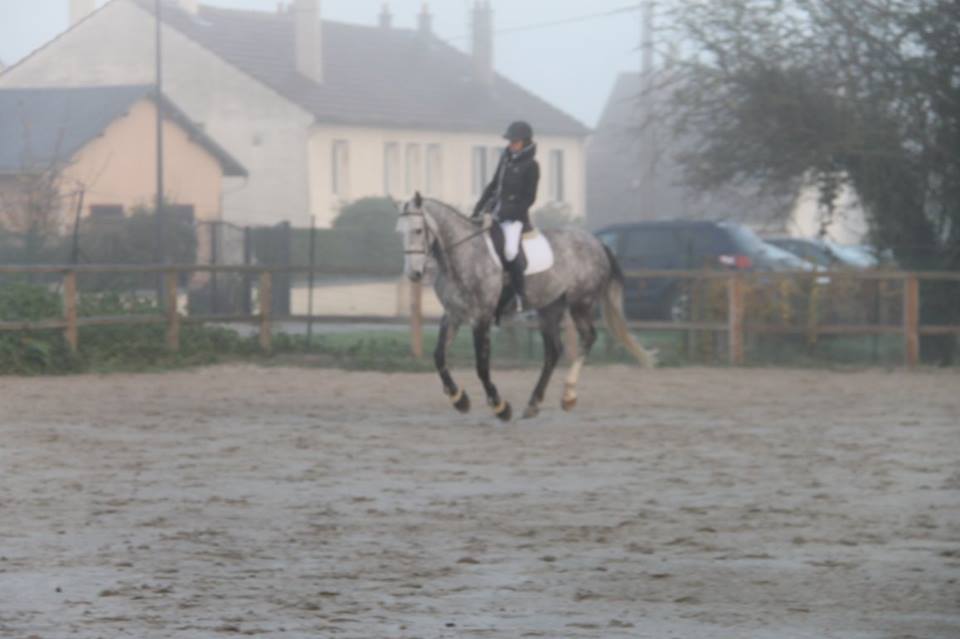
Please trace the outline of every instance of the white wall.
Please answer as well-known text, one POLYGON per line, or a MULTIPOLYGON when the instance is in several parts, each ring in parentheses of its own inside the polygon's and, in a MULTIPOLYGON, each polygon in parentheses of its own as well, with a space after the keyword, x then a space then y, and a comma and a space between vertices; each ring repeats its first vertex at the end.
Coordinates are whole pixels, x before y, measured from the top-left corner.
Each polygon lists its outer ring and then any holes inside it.
MULTIPOLYGON (((844 187, 839 194, 834 215, 826 227, 826 239, 842 244, 861 244, 865 241, 869 228, 867 220, 855 194, 850 188, 844 187)), ((818 192, 815 187, 807 186, 801 192, 787 226, 788 234, 797 237, 813 238, 820 237, 821 223, 821 213, 818 201, 818 192)))
MULTIPOLYGON (((385 191, 384 168, 384 151, 387 143, 397 143, 399 148, 401 176, 398 191, 388 194, 399 200, 405 200, 414 193, 405 184, 407 144, 421 145, 421 165, 426 171, 427 145, 438 144, 442 150, 442 187, 434 193, 428 193, 421 184, 421 191, 457 207, 466 212, 471 211, 477 199, 472 182, 472 156, 474 146, 484 146, 490 149, 502 149, 506 142, 496 134, 454 133, 405 129, 388 129, 336 126, 317 124, 313 129, 310 146, 311 205, 319 226, 328 226, 344 204, 363 197, 388 195, 385 191), (347 140, 349 144, 349 173, 350 191, 344 198, 332 194, 332 146, 336 140, 347 140)), ((538 137, 538 157, 541 167, 541 180, 535 209, 548 203, 549 181, 549 152, 556 149, 564 151, 565 199, 575 213, 582 214, 585 209, 585 158, 583 141, 578 138, 538 137)))
MULTIPOLYGON (((202 124, 208 134, 243 164, 251 177, 247 180, 230 179, 225 182, 223 211, 226 219, 239 224, 273 224, 286 219, 297 225, 309 224, 306 133, 313 116, 173 29, 164 26, 165 93, 196 122, 202 124)), ((152 84, 154 80, 154 18, 128 0, 116 0, 0 77, 0 87, 152 84)))

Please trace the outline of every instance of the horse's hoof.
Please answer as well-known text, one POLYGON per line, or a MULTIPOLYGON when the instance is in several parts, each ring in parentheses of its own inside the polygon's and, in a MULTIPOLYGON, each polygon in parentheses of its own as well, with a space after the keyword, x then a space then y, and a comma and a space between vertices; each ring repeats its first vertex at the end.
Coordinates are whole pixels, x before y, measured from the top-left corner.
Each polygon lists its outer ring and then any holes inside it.
POLYGON ((501 405, 495 412, 496 417, 502 421, 507 422, 511 421, 512 417, 512 408, 509 402, 504 401, 501 405))
POLYGON ((470 400, 468 394, 462 388, 458 393, 451 398, 452 404, 457 411, 464 414, 469 413, 471 406, 470 400))
POLYGON ((576 407, 578 400, 576 396, 570 398, 564 397, 562 400, 562 409, 567 412, 571 411, 576 407))
POLYGON ((523 414, 523 419, 528 419, 533 418, 539 415, 540 410, 538 406, 528 405, 525 410, 523 414))

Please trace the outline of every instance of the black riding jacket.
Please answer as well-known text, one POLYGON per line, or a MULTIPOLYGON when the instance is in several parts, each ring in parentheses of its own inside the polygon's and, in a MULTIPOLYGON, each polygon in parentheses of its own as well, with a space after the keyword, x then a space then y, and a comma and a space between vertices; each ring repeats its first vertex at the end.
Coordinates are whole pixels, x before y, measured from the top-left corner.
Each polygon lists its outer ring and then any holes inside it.
POLYGON ((531 144, 515 154, 506 149, 501 156, 494 178, 484 191, 474 210, 474 216, 489 208, 495 210, 499 221, 518 221, 523 223, 525 233, 532 229, 529 212, 536 199, 540 175, 539 165, 536 160, 536 144, 531 144))

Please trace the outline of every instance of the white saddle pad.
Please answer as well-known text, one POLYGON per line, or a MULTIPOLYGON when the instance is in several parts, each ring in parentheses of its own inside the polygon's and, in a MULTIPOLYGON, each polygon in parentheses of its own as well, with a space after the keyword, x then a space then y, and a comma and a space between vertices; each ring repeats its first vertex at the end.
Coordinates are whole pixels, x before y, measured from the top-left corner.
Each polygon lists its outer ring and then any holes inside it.
MULTIPOLYGON (((539 231, 535 230, 524 234, 522 242, 527 264, 525 275, 531 275, 544 272, 552 268, 554 261, 554 254, 549 242, 545 236, 539 231)), ((496 263, 500 265, 500 259, 497 254, 491 238, 488 233, 485 237, 488 248, 492 257, 496 263)))

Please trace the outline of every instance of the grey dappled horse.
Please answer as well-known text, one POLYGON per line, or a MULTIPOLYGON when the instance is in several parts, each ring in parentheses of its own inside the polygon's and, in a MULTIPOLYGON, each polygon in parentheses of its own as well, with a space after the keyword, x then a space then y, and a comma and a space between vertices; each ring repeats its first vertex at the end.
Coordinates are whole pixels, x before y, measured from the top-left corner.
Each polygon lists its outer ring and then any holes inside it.
MULTIPOLYGON (((484 238, 487 231, 449 205, 417 195, 401 209, 397 230, 403 236, 406 274, 413 282, 422 279, 429 259, 436 263, 435 289, 444 309, 434 360, 445 392, 457 410, 466 414, 470 408, 469 396, 453 380, 446 363, 447 350, 462 325, 469 324, 473 330, 477 372, 495 414, 505 422, 513 417, 510 403, 502 399, 490 376, 490 333, 504 284, 503 266, 493 257, 484 238)), ((580 348, 567 376, 562 403, 564 410, 571 410, 577 401, 576 387, 582 366, 597 337, 594 321, 594 307, 602 301, 609 330, 644 366, 655 366, 655 355, 638 344, 629 333, 622 310, 623 275, 614 256, 598 239, 583 229, 545 231, 554 253, 554 266, 546 272, 527 276, 526 295, 529 307, 537 310, 545 354, 542 372, 523 416, 532 417, 538 413, 549 381, 563 349, 561 324, 565 313, 569 310, 580 338, 580 348)))

